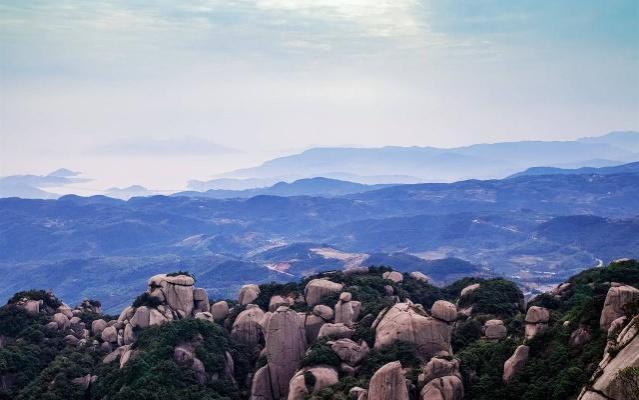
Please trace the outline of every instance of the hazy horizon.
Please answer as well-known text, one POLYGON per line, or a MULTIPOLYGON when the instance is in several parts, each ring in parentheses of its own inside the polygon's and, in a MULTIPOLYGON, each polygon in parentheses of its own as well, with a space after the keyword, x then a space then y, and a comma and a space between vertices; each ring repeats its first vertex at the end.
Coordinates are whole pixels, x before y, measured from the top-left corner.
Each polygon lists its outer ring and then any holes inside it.
POLYGON ((497 2, 444 3, 411 1, 306 1, 264 0, 229 2, 198 0, 179 2, 52 2, 44 0, 35 2, 0 1, 0 176, 31 173, 44 174, 62 167, 83 172, 97 189, 141 184, 154 189, 172 190, 184 188, 188 179, 204 179, 239 168, 251 167, 278 156, 298 152, 313 146, 420 146, 453 147, 478 143, 525 140, 564 140, 601 135, 614 130, 639 130, 639 4, 633 1, 599 2, 570 1, 553 4, 497 2))

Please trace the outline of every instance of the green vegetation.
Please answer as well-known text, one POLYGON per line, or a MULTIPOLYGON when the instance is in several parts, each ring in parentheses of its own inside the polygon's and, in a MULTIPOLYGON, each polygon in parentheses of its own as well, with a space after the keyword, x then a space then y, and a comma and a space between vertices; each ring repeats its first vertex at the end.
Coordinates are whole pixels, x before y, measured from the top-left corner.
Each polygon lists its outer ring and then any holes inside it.
POLYGON ((132 305, 134 308, 145 306, 152 308, 155 308, 161 305, 162 303, 160 299, 154 296, 151 296, 148 292, 144 292, 135 299, 132 305))
POLYGON ((62 305, 62 302, 53 295, 43 290, 37 290, 33 289, 28 291, 23 291, 15 293, 13 297, 8 301, 8 304, 14 304, 24 298, 31 300, 43 300, 43 304, 51 309, 55 309, 62 305))
MULTIPOLYGON (((356 300, 362 302, 362 309, 352 339, 366 341, 371 350, 352 377, 342 371, 339 382, 307 397, 312 400, 348 400, 348 390, 356 386, 366 388, 375 371, 389 362, 400 361, 405 368, 410 368, 411 398, 418 398, 417 376, 424 364, 419 358, 414 343, 397 342, 379 349, 374 348, 375 334, 372 324, 380 312, 393 305, 397 297, 419 303, 428 309, 435 300, 442 299, 457 302, 462 288, 480 282, 480 288, 461 300, 461 307, 473 306, 472 316, 457 322, 452 334, 452 345, 455 357, 459 359, 467 399, 544 400, 573 399, 591 376, 602 356, 607 335, 598 327, 601 311, 611 281, 639 286, 639 263, 623 261, 603 268, 590 269, 574 276, 560 297, 548 294, 539 295, 529 304, 547 307, 551 312, 549 327, 527 343, 530 347, 530 357, 525 366, 506 386, 502 380, 504 363, 524 341, 524 314, 521 291, 511 282, 501 279, 464 278, 444 288, 438 288, 404 274, 404 282, 394 283, 381 277, 388 267, 372 267, 369 273, 347 274, 337 271, 312 276, 299 283, 268 283, 260 286, 261 292, 255 303, 267 310, 272 295, 299 296, 310 279, 325 277, 343 284, 356 300), (498 342, 482 339, 482 327, 485 321, 494 318, 503 319, 509 335, 498 342), (578 327, 587 330, 591 338, 579 347, 569 345, 570 335, 578 327), (389 296, 388 285, 394 294, 389 296)), ((46 328, 60 301, 48 292, 32 290, 18 293, 0 311, 0 374, 4 386, 0 386, 0 400, 140 400, 144 399, 239 400, 249 398, 250 382, 247 377, 267 362, 264 356, 258 358, 255 350, 235 342, 229 334, 233 321, 245 307, 235 304, 223 325, 201 320, 187 318, 140 330, 132 348, 134 355, 121 370, 117 360, 109 364, 102 363, 105 353, 90 345, 76 348, 67 346, 64 338, 69 332, 60 332, 46 328), (208 377, 203 381, 191 367, 177 364, 173 358, 176 345, 192 343, 195 356, 202 362, 208 377), (30 314, 15 304, 24 298, 44 301, 39 314, 30 314), (234 376, 226 376, 226 352, 233 356, 234 376), (97 380, 86 389, 79 378, 87 379, 97 375, 97 380)), ((322 338, 310 345, 298 368, 326 365, 340 369, 341 360, 328 343, 330 338, 322 338)), ((639 368, 622 369, 616 378, 628 399, 639 398, 639 368)), ((145 292, 134 301, 134 306, 159 306, 161 301, 145 292)), ((116 319, 85 310, 78 316, 87 325, 97 318, 116 319)), ((624 308, 627 315, 638 315, 638 300, 624 308)), ((303 379, 309 390, 317 379, 307 371, 303 379)), ((335 305, 338 294, 323 298, 322 304, 335 305)), ((303 313, 311 308, 303 304, 295 304, 294 309, 303 313)), ((172 275, 188 274, 180 270, 172 275)))

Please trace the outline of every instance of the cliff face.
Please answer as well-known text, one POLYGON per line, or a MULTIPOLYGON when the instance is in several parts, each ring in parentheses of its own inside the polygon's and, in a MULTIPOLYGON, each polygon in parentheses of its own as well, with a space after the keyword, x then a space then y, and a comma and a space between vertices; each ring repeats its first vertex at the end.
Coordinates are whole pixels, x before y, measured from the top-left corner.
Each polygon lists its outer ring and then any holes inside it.
POLYGON ((384 268, 365 268, 320 274, 294 284, 247 285, 240 290, 237 300, 210 300, 205 290, 196 288, 196 279, 185 272, 157 275, 148 280, 148 289, 116 317, 102 314, 99 302, 87 300, 72 308, 48 292, 34 291, 17 293, 0 311, 0 399, 215 399, 296 400, 309 399, 404 400, 521 399, 639 399, 639 262, 624 261, 583 272, 548 293, 537 296, 525 308, 521 291, 511 282, 501 279, 464 279, 444 288, 433 287, 422 274, 403 274, 384 268))

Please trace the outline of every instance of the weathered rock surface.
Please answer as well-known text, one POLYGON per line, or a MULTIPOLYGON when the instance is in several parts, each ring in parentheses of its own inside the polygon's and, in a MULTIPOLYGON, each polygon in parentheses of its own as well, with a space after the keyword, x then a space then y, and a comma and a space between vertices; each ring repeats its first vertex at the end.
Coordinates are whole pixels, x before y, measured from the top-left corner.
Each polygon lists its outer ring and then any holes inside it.
POLYGON ((569 340, 569 344, 574 347, 579 347, 590 341, 592 335, 588 329, 584 326, 581 326, 572 332, 569 340))
POLYGON ((232 327, 231 336, 235 339, 251 348, 255 348, 261 341, 263 335, 260 323, 266 313, 256 305, 248 305, 246 309, 240 313, 234 322, 232 327))
POLYGON ((454 322, 457 318, 457 307, 453 304, 447 301, 443 300, 439 300, 434 302, 433 306, 431 308, 431 312, 432 316, 443 321, 448 322, 454 322))
POLYGON ((225 301, 221 301, 214 303, 210 308, 210 312, 212 316, 215 321, 221 321, 225 319, 228 315, 229 313, 229 307, 227 302, 225 301))
POLYGON ((526 340, 530 340, 543 330, 547 328, 550 317, 549 311, 546 308, 537 306, 531 306, 528 310, 525 319, 525 336, 526 340))
POLYGON ((145 306, 141 306, 136 309, 133 315, 130 320, 131 325, 135 328, 137 327, 143 329, 148 327, 150 323, 150 309, 145 306))
POLYGON ((497 319, 493 319, 485 322, 483 327, 484 335, 487 339, 493 340, 497 340, 506 337, 507 333, 507 329, 504 324, 502 320, 497 319))
POLYGON ((399 361, 394 361, 383 366, 376 371, 370 381, 368 392, 368 400, 409 400, 409 396, 405 373, 399 361))
POLYGON ((343 284, 336 283, 324 278, 321 279, 314 279, 309 282, 308 283, 305 288, 305 295, 306 301, 309 306, 314 306, 320 303, 321 297, 341 292, 343 288, 343 284))
POLYGON ((358 319, 361 307, 361 303, 359 301, 355 301, 351 300, 352 297, 350 293, 345 292, 340 295, 340 300, 336 303, 335 308, 335 323, 342 323, 348 326, 352 326, 358 319))
POLYGON ((101 336, 102 340, 106 342, 112 343, 116 343, 117 342, 118 334, 117 329, 113 326, 108 326, 102 331, 101 336))
POLYGON ((345 338, 350 338, 354 330, 342 323, 324 323, 321 327, 318 333, 318 339, 324 337, 329 337, 334 339, 345 338))
POLYGON ((100 336, 102 332, 107 326, 107 322, 102 319, 99 319, 92 321, 91 327, 91 331, 94 336, 100 336))
MULTIPOLYGON (((288 307, 282 306, 275 311, 267 322, 265 329, 265 352, 268 363, 266 367, 268 372, 271 391, 274 399, 285 398, 288 394, 289 382, 295 373, 300 362, 304 354, 306 345, 305 334, 303 327, 299 320, 299 315, 288 307)), ((255 392, 251 393, 255 396, 255 392)))
POLYGON ((481 285, 478 283, 474 284, 472 284, 468 286, 467 286, 463 289, 462 290, 460 294, 460 298, 464 298, 466 297, 476 290, 480 288, 481 285))
POLYGON ((628 285, 621 285, 617 286, 612 286, 608 291, 605 301, 600 320, 600 326, 602 330, 607 331, 613 321, 618 318, 624 315, 623 307, 627 304, 639 298, 639 289, 628 285))
POLYGON ((410 273, 410 276, 418 281, 427 282, 431 279, 428 276, 423 273, 419 271, 414 271, 410 273))
POLYGON ((359 344, 350 339, 339 339, 328 343, 333 351, 338 355, 341 360, 351 366, 355 366, 361 363, 361 362, 368 354, 370 350, 366 342, 362 340, 359 344))
POLYGON ((423 360, 428 360, 435 355, 442 353, 451 354, 452 351, 450 343, 451 339, 452 327, 447 323, 437 319, 423 315, 419 307, 405 303, 398 303, 389 309, 381 318, 378 316, 379 321, 376 326, 376 331, 375 348, 379 348, 391 344, 396 341, 405 341, 413 343, 417 346, 418 353, 423 360))
POLYGON ((313 314, 321 318, 325 321, 327 322, 333 319, 334 314, 333 309, 325 305, 319 305, 315 306, 312 311, 313 314))
MULTIPOLYGON (((613 346, 615 351, 611 353, 607 351, 604 356, 593 376, 591 385, 587 385, 582 391, 578 399, 581 400, 592 400, 602 398, 609 400, 624 400, 636 398, 636 393, 632 392, 631 385, 625 382, 623 377, 618 374, 623 370, 639 367, 639 316, 635 316, 624 328, 609 346, 613 346)), ((637 382, 635 377, 634 385, 637 382)))
POLYGON ((464 396, 464 392, 462 380, 457 376, 444 376, 432 380, 424 386, 420 393, 422 400, 462 400, 464 396))
POLYGON ((254 284, 249 284, 241 287, 238 299, 239 305, 245 305, 253 303, 258 297, 260 293, 259 286, 254 284))
POLYGON ((303 400, 307 394, 315 393, 324 388, 334 384, 338 383, 339 379, 338 373, 333 367, 325 366, 315 366, 310 368, 302 369, 295 373, 289 384, 288 400, 303 400), (305 374, 309 374, 309 373, 313 375, 315 382, 313 387, 307 387, 306 383, 305 374))
POLYGON ((519 345, 513 354, 504 364, 503 380, 507 383, 511 380, 511 378, 523 369, 528 359, 529 355, 529 347, 525 345, 519 345))
POLYGON ((399 272, 395 271, 388 271, 383 273, 382 278, 390 280, 396 283, 399 283, 403 281, 403 276, 404 275, 399 272))
POLYGON ((459 360, 455 359, 450 360, 434 357, 423 367, 422 372, 418 377, 418 382, 421 388, 422 387, 434 379, 449 376, 457 376, 461 378, 459 370, 459 360))
POLYGON ((169 276, 165 274, 159 274, 150 278, 148 283, 149 287, 149 293, 153 296, 158 298, 165 303, 168 307, 182 318, 191 315, 194 308, 194 287, 195 282, 193 278, 187 275, 169 276))

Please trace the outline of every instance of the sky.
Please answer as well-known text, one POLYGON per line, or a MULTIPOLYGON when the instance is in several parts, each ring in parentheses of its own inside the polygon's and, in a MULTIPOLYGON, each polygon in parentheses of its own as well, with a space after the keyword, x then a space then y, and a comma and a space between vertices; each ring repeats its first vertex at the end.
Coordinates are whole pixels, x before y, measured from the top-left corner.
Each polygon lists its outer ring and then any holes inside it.
POLYGON ((93 1, 45 0, 0 0, 0 175, 47 172, 63 167, 84 172, 98 188, 139 184, 165 190, 183 188, 188 179, 204 179, 237 168, 255 165, 266 159, 316 146, 350 145, 372 147, 389 145, 450 147, 474 143, 531 139, 562 140, 639 128, 639 2, 571 0, 557 2, 477 0, 444 1, 384 0, 159 0, 93 1))

